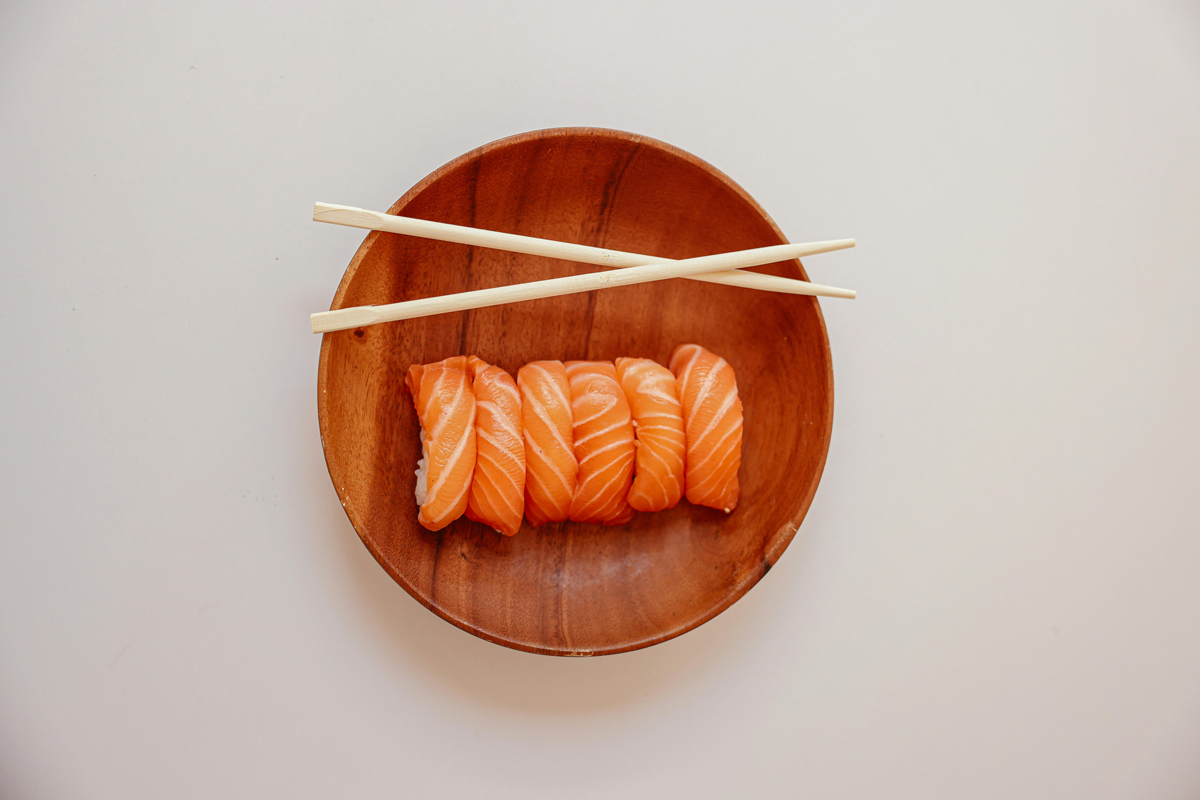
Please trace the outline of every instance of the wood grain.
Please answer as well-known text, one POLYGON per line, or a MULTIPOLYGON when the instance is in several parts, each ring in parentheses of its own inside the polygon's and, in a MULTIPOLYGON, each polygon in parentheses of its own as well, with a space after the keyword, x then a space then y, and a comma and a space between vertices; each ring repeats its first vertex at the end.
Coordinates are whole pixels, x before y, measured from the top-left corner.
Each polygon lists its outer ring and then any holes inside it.
MULTIPOLYGON (((318 416, 330 475, 353 526, 379 563, 417 600, 453 624, 492 642, 537 653, 572 656, 610 654, 649 646, 688 631, 726 609, 766 574, 793 538, 816 492, 828 449, 833 411, 832 365, 827 336, 817 299, 676 279, 324 334, 318 374, 318 416), (674 345, 699 342, 734 365, 745 410, 741 501, 732 515, 683 503, 670 511, 639 515, 627 526, 611 528, 571 523, 524 528, 511 539, 464 518, 433 535, 417 524, 413 472, 420 453, 416 415, 402 382, 408 366, 471 353, 513 372, 532 359, 610 360, 618 356, 648 357, 665 363, 674 345)), ((438 169, 403 196, 389 213, 677 259, 783 244, 786 238, 750 196, 715 168, 678 149, 646 137, 599 129, 555 129, 524 134, 489 144, 438 169)), ((373 231, 368 234, 346 271, 330 308, 386 303, 587 272, 586 265, 373 231)), ((798 261, 755 269, 788 278, 807 279, 798 261)))

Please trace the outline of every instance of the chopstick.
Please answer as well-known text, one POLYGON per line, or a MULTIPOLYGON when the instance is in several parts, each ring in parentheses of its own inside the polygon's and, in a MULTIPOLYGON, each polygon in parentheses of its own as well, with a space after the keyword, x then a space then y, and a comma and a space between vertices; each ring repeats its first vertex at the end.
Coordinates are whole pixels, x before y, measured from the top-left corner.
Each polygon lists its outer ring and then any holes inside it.
MULTIPOLYGON (((387 322, 536 299, 731 269, 755 266, 853 247, 853 238, 804 244, 787 244, 674 261, 664 264, 650 264, 630 267, 611 272, 590 273, 421 299, 378 306, 361 306, 315 313, 310 316, 313 333, 323 333, 387 322)), ((809 295, 855 298, 854 291, 798 281, 809 295)))
MULTIPOLYGON (((314 207, 313 220, 352 227, 395 233, 526 254, 619 268, 656 264, 675 263, 673 259, 643 255, 545 239, 399 216, 353 207, 317 202, 314 207)), ((808 282, 751 272, 721 271, 685 276, 690 279, 759 290, 806 295, 811 295, 808 282)))

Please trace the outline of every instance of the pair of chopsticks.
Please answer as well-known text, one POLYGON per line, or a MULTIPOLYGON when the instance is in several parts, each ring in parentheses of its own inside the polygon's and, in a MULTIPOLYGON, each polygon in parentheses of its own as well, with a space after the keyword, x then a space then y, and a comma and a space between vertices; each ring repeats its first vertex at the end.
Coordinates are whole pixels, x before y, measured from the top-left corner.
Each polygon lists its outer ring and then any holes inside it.
POLYGON ((802 244, 787 244, 681 260, 668 259, 392 215, 346 206, 316 203, 313 216, 314 221, 400 234, 618 268, 616 272, 591 273, 376 306, 361 306, 315 313, 310 316, 314 334, 351 329, 373 324, 680 277, 775 292, 854 299, 855 291, 768 275, 737 271, 745 268, 854 247, 854 238, 802 244))

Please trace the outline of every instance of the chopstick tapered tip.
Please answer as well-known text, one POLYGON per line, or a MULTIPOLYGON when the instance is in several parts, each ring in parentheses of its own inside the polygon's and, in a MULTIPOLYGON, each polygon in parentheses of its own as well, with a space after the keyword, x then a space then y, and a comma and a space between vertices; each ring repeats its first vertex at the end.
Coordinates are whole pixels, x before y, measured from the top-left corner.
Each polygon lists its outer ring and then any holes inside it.
POLYGON ((313 313, 310 318, 313 333, 326 333, 366 326, 380 322, 377 306, 359 306, 313 313))
POLYGON ((381 215, 374 212, 355 207, 327 203, 315 202, 313 212, 313 221, 324 222, 371 229, 375 227, 375 222, 381 215))

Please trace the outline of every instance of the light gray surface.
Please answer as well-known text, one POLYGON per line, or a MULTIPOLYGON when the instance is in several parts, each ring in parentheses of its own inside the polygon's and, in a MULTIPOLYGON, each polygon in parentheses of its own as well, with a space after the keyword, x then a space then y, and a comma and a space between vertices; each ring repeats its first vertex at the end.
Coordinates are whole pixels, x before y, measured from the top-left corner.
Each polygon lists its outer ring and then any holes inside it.
POLYGON ((1185 798, 1200 795, 1200 305, 1200 16, 1193 3, 813 4, 223 3, 8 3, 0 5, 0 221, 3 412, 0 428, 0 796, 6 798, 313 797, 1185 798), (824 301, 836 368, 836 423, 826 473, 801 533, 770 576, 727 613, 683 638, 639 653, 586 661, 539 658, 483 643, 435 618, 393 584, 358 541, 328 481, 317 431, 314 391, 318 346, 306 316, 327 303, 362 233, 308 222, 315 199, 381 209, 446 160, 503 135, 562 124, 614 127, 655 136, 703 157, 743 183, 794 241, 857 236, 858 250, 808 260, 813 280, 859 289, 858 301, 824 301))

